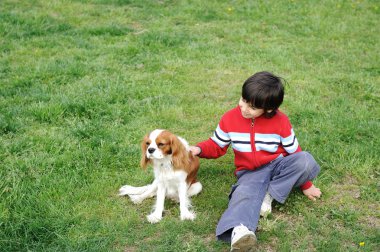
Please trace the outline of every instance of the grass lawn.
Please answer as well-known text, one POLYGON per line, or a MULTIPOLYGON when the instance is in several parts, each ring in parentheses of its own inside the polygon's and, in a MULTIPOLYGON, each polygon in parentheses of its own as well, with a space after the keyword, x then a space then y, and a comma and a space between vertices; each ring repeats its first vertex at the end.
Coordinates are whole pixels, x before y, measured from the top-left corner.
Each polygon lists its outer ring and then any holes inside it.
POLYGON ((158 224, 149 224, 146 220, 155 199, 150 199, 137 206, 127 198, 117 197, 119 187, 125 184, 142 185, 152 182, 153 174, 139 169, 140 142, 144 134, 156 128, 166 128, 195 144, 210 137, 223 113, 237 105, 244 80, 255 72, 265 70, 274 72, 287 80, 285 101, 282 108, 289 116, 302 148, 312 153, 321 166, 321 173, 314 183, 323 190, 323 198, 315 203, 309 201, 297 189, 284 205, 275 204, 273 214, 267 219, 261 219, 257 233, 259 251, 380 251, 380 161, 379 107, 380 71, 380 2, 375 0, 271 1, 203 1, 59 0, 1 0, 0 8, 0 251, 229 251, 229 244, 215 241, 214 231, 219 218, 227 206, 230 187, 235 182, 232 150, 218 160, 201 160, 199 179, 204 187, 203 193, 191 199, 198 218, 193 222, 179 220, 179 205, 166 200, 164 219, 158 224))

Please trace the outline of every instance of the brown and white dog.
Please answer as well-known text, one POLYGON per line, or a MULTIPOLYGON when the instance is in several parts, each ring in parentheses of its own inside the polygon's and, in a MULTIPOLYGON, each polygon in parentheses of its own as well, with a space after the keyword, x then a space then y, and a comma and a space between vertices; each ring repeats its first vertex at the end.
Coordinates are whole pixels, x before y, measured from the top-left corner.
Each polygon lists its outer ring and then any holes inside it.
POLYGON ((188 142, 182 138, 177 136, 166 130, 156 129, 145 136, 141 144, 142 151, 141 166, 145 170, 148 164, 152 164, 155 178, 152 184, 140 187, 135 187, 127 185, 120 188, 120 195, 128 195, 135 204, 141 203, 145 199, 151 197, 156 196, 156 204, 154 210, 147 218, 150 223, 156 223, 161 220, 164 208, 164 201, 166 196, 180 202, 180 216, 181 220, 195 220, 195 213, 189 210, 190 205, 190 201, 189 197, 196 195, 202 191, 202 184, 195 179, 199 168, 199 159, 191 154, 188 142))

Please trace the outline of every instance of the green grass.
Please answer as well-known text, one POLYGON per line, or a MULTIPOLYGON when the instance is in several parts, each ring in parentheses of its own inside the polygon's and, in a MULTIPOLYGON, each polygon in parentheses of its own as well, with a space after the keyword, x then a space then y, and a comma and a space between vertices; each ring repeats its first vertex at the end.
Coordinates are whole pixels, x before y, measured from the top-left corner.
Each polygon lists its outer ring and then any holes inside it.
POLYGON ((256 71, 269 70, 284 77, 288 82, 283 110, 289 115, 303 149, 310 151, 321 165, 322 170, 315 183, 323 190, 323 198, 315 203, 310 202, 297 190, 284 205, 275 205, 273 215, 260 221, 257 234, 259 251, 380 251, 379 185, 380 163, 379 119, 380 59, 379 49, 380 33, 380 5, 378 1, 298 1, 136 1, 132 0, 32 1, 2 0, 0 7, 0 251, 229 251, 229 244, 215 241, 214 232, 217 222, 227 205, 230 187, 234 182, 232 152, 217 160, 202 160, 199 176, 205 190, 192 201, 198 216, 194 222, 180 222, 178 204, 167 200, 164 220, 156 225, 148 224, 145 217, 151 210, 154 200, 148 200, 137 206, 117 195, 119 187, 125 184, 144 185, 152 181, 152 174, 139 169, 140 150, 139 143, 145 133, 156 128, 166 128, 185 138, 192 144, 210 137, 223 113, 237 104, 242 82, 256 71))

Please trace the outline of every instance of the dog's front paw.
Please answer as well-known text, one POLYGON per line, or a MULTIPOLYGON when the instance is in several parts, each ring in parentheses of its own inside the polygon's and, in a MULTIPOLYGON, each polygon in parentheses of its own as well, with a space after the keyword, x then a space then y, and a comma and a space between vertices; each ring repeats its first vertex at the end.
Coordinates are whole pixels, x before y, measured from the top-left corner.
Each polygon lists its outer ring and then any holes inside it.
POLYGON ((144 198, 138 195, 128 195, 133 203, 136 204, 140 204, 144 199, 144 198))
POLYGON ((160 214, 153 212, 153 213, 147 216, 147 220, 151 223, 153 224, 154 223, 159 223, 157 222, 161 221, 162 217, 162 214, 160 214))
POLYGON ((195 213, 188 210, 184 211, 181 211, 181 217, 180 215, 181 220, 194 220, 196 216, 195 213))

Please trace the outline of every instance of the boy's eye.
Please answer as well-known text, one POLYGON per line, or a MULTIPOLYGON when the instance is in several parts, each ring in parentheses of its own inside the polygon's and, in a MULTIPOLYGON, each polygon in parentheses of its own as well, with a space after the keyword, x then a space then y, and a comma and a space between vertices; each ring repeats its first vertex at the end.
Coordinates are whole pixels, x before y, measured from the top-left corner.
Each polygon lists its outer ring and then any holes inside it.
POLYGON ((242 97, 242 101, 247 104, 253 109, 257 109, 252 105, 251 104, 251 103, 246 100, 243 98, 242 97))

